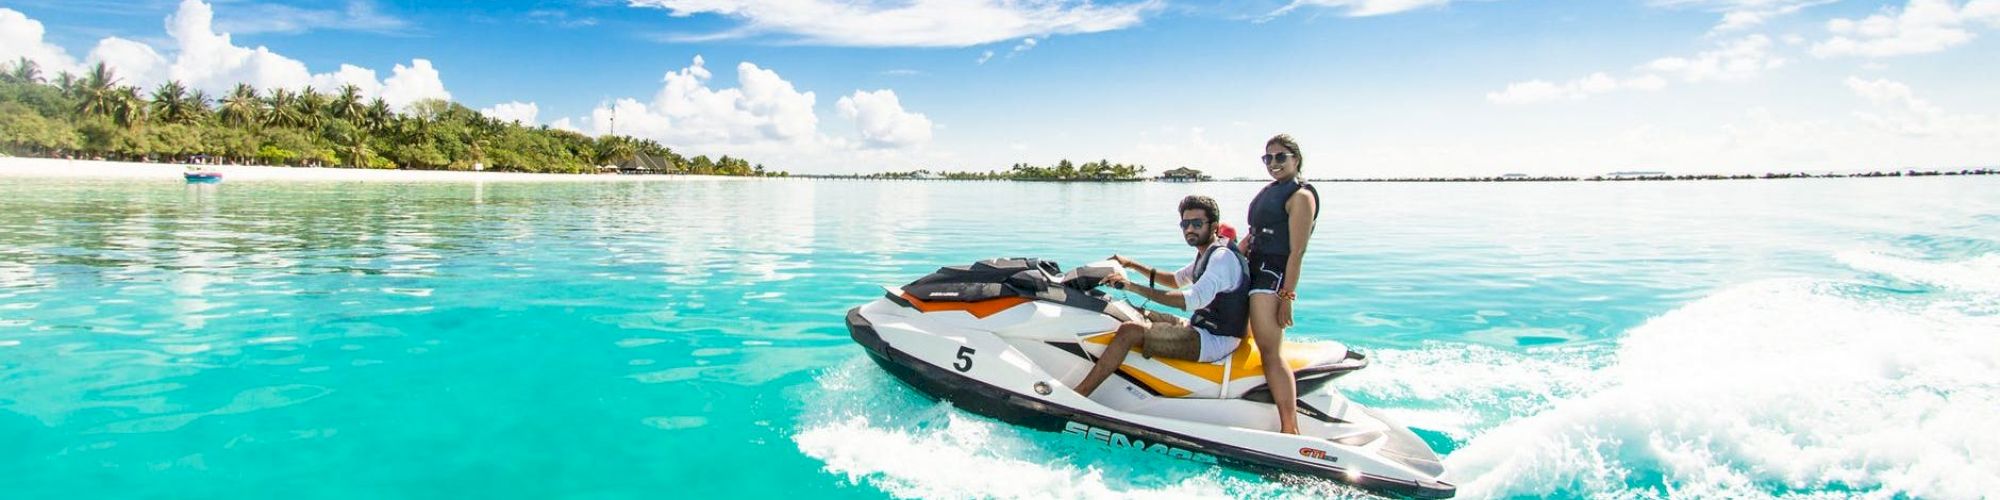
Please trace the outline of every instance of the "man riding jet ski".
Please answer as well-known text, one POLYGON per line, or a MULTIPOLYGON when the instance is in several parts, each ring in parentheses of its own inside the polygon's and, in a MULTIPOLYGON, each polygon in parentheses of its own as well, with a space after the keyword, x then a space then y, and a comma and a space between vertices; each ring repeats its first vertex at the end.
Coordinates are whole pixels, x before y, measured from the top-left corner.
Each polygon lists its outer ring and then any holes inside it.
POLYGON ((1179 205, 1181 217, 1180 227, 1184 240, 1198 251, 1195 260, 1179 271, 1164 272, 1116 255, 1111 258, 1125 268, 1137 270, 1147 277, 1148 286, 1130 285, 1121 272, 1105 275, 1100 284, 1140 295, 1149 301, 1194 312, 1186 321, 1167 314, 1141 309, 1144 320, 1121 324, 1092 369, 1074 390, 1087 397, 1119 367, 1132 348, 1141 346, 1146 354, 1213 364, 1231 354, 1247 335, 1249 307, 1249 282, 1246 262, 1231 240, 1218 238, 1219 206, 1213 199, 1199 195, 1186 197, 1179 205), (1158 282, 1165 282, 1168 291, 1153 288, 1158 282))
MULTIPOLYGON (((886 287, 882 297, 849 311, 846 321, 851 335, 883 369, 924 393, 973 412, 1020 425, 1143 452, 1255 470, 1306 474, 1395 495, 1436 498, 1452 497, 1456 487, 1438 479, 1444 470, 1435 453, 1416 435, 1377 412, 1353 403, 1327 385, 1331 380, 1368 365, 1365 357, 1333 342, 1286 343, 1283 358, 1297 378, 1300 434, 1280 434, 1255 343, 1246 342, 1209 362, 1160 356, 1125 356, 1088 395, 1076 391, 1114 342, 1122 324, 1150 324, 1140 309, 1095 290, 1102 283, 1120 283, 1118 264, 1106 261, 1064 272, 1056 263, 1028 258, 986 260, 967 266, 948 266, 902 287, 886 287)), ((1197 356, 1211 353, 1197 345, 1197 356)))

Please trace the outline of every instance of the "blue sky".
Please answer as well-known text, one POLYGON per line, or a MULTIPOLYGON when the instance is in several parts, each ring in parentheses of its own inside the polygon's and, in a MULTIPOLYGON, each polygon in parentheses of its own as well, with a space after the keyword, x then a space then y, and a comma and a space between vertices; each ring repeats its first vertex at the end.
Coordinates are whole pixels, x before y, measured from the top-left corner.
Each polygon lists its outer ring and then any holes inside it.
POLYGON ((2000 30, 2000 0, 1711 0, 1567 1, 1339 0, 1238 2, 991 0, 840 1, 836 0, 687 0, 480 2, 165 0, 153 1, 31 0, 0 2, 0 58, 30 57, 53 69, 107 61, 135 84, 178 79, 214 91, 243 79, 268 88, 355 83, 396 103, 443 96, 509 119, 603 134, 616 111, 618 133, 651 137, 689 153, 736 154, 796 172, 830 173, 914 169, 989 170, 1017 162, 1106 159, 1164 169, 1188 164, 1227 177, 1255 177, 1263 138, 1285 131, 1301 139, 1314 177, 1603 173, 1618 170, 1697 172, 1826 171, 2000 164, 2000 30))

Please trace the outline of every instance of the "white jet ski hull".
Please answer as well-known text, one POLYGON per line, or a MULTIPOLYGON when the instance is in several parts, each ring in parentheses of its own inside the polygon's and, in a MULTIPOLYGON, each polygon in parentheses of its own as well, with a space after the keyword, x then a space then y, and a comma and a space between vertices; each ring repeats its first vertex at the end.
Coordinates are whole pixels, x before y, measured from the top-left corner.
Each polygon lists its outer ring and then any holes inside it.
MULTIPOLYGON (((1311 386, 1301 383, 1301 436, 1275 432, 1277 414, 1266 393, 1262 403, 1252 395, 1226 398, 1168 397, 1123 373, 1106 381, 1091 398, 1069 389, 1090 369, 1094 353, 1078 334, 1114 330, 1118 320, 1103 314, 1064 314, 1053 323, 1042 321, 1034 333, 988 331, 970 312, 920 312, 893 293, 850 311, 845 319, 852 338, 885 370, 919 391, 969 411, 1025 427, 1096 441, 1113 447, 1262 472, 1292 473, 1334 480, 1389 495, 1444 499, 1455 495, 1454 485, 1439 480, 1443 469, 1429 447, 1408 430, 1324 387, 1331 375, 1311 386)), ((1034 307, 1062 307, 1054 304, 1029 304, 1034 307)), ((1364 360, 1345 370, 1367 365, 1364 360)))

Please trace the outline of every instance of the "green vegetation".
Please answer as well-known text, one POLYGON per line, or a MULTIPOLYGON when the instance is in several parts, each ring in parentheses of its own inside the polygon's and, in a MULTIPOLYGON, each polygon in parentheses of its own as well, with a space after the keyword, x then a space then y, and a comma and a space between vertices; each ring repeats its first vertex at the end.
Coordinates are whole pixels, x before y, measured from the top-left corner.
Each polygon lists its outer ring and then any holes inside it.
POLYGON ((591 137, 568 131, 499 121, 452 101, 424 100, 395 111, 382 98, 364 99, 352 84, 325 94, 313 88, 260 91, 243 83, 219 98, 170 80, 148 93, 121 82, 102 62, 82 76, 63 73, 47 79, 34 62, 24 59, 0 66, 0 151, 23 156, 99 158, 126 161, 192 163, 205 157, 211 163, 459 170, 483 169, 501 171, 560 173, 598 173, 610 165, 630 172, 757 176, 786 176, 739 158, 685 157, 654 141, 614 135, 591 137))
POLYGON ((924 170, 845 176, 816 176, 824 178, 905 179, 988 180, 1046 181, 1132 181, 1143 180, 1145 166, 1112 163, 1107 160, 1077 164, 1065 159, 1052 166, 1039 166, 1022 163, 1015 164, 1005 171, 971 172, 936 172, 924 170))

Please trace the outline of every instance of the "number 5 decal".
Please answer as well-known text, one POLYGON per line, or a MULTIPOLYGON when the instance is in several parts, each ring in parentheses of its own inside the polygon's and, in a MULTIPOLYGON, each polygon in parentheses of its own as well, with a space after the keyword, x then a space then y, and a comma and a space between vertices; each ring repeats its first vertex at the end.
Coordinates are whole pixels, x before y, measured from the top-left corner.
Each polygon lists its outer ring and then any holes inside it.
POLYGON ((973 367, 973 361, 971 357, 976 351, 969 347, 961 346, 957 352, 956 357, 959 361, 952 366, 960 372, 967 372, 973 367))

